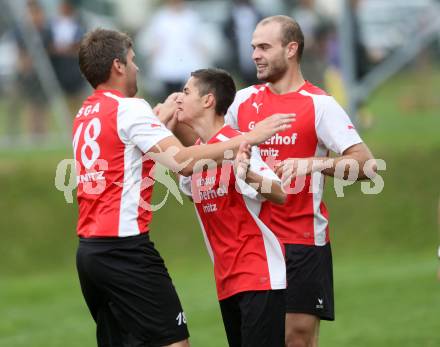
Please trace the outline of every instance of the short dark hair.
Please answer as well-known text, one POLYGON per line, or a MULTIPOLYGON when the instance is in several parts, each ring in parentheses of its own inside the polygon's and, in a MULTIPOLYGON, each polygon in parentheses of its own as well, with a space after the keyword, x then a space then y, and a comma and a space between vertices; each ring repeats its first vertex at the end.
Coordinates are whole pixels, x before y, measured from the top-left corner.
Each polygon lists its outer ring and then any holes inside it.
POLYGON ((110 79, 111 68, 114 60, 119 59, 123 64, 127 63, 126 57, 129 49, 133 47, 133 43, 131 39, 128 35, 117 31, 98 28, 86 34, 80 43, 79 54, 79 66, 81 71, 84 76, 92 86, 94 88, 110 79))
POLYGON ((229 107, 235 98, 236 88, 235 84, 230 74, 224 70, 215 68, 210 68, 206 69, 200 69, 191 73, 191 76, 196 79, 195 83, 199 91, 199 95, 202 96, 211 93, 214 95, 216 101, 215 112, 219 115, 225 115, 229 107))
POLYGON ((278 15, 265 18, 258 23, 258 25, 264 25, 273 22, 279 23, 281 27, 281 42, 284 47, 291 42, 295 42, 298 44, 297 57, 297 61, 300 62, 303 54, 304 46, 304 36, 301 28, 297 22, 289 16, 281 15, 278 15))

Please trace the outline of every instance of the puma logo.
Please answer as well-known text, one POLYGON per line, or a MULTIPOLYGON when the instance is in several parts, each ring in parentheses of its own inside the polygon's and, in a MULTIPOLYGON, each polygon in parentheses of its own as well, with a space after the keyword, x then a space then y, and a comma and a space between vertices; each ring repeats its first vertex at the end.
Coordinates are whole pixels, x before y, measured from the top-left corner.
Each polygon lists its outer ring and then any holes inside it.
POLYGON ((264 104, 262 103, 256 104, 258 103, 254 102, 253 102, 252 106, 256 109, 258 115, 259 111, 259 108, 264 104))

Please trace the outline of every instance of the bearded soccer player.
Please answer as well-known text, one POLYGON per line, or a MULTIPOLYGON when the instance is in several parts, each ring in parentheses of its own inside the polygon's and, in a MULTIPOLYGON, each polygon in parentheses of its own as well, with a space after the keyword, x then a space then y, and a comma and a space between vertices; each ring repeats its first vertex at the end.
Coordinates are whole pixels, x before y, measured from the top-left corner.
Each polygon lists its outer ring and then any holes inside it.
MULTIPOLYGON (((282 246, 273 233, 261 220, 259 216, 262 201, 267 199, 275 203, 283 203, 286 196, 280 185, 280 178, 263 162, 258 152, 241 146, 234 169, 233 161, 226 161, 218 168, 212 165, 206 165, 202 171, 180 179, 182 191, 193 199, 209 253, 214 265, 214 274, 219 302, 228 341, 230 347, 284 347, 285 294, 286 272, 284 256, 282 246), (242 166, 243 159, 248 162, 242 166), (244 170, 240 176, 240 168, 244 170)), ((241 133, 224 124, 224 115, 234 98, 236 90, 233 80, 227 72, 217 69, 202 69, 192 73, 177 101, 179 106, 178 121, 189 125, 200 137, 197 143, 201 145, 227 141, 241 133)))
MULTIPOLYGON (((149 224, 151 220, 151 211, 147 209, 152 194, 151 173, 155 160, 175 171, 188 175, 192 174, 195 163, 201 159, 210 158, 221 164, 226 150, 236 151, 243 141, 254 144, 264 141, 275 133, 288 127, 289 119, 282 115, 276 115, 254 132, 220 143, 204 146, 184 147, 161 122, 155 115, 147 102, 134 97, 137 91, 135 55, 131 39, 127 35, 115 31, 98 29, 87 34, 81 42, 79 53, 80 70, 94 89, 94 93, 85 100, 74 121, 73 128, 73 145, 78 185, 77 197, 79 209, 77 232, 80 239, 77 255, 77 267, 83 295, 97 326, 97 346, 188 346, 188 333, 185 316, 175 289, 162 259, 149 238, 149 224)), ((164 121, 171 118, 176 110, 173 101, 161 108, 161 116, 164 121)))
MULTIPOLYGON (((361 168, 357 179, 371 178, 376 170, 376 164, 368 148, 362 141, 347 114, 332 97, 303 78, 300 65, 304 44, 304 39, 300 26, 288 16, 274 16, 263 19, 257 26, 252 37, 253 59, 256 65, 258 79, 266 83, 249 87, 239 91, 227 114, 227 123, 234 128, 244 132, 251 130, 257 122, 276 112, 295 114, 295 121, 290 129, 278 133, 269 140, 259 146, 261 156, 283 176, 283 181, 289 184, 289 193, 286 204, 281 206, 265 202, 261 210, 262 219, 284 244, 287 270, 286 346, 317 346, 320 320, 334 320, 334 306, 332 261, 328 225, 328 212, 322 200, 324 175, 334 176, 340 160, 349 160, 361 168), (337 153, 339 157, 328 159, 329 150, 337 153), (299 189, 301 182, 298 176, 302 176, 303 189, 299 189), (363 170, 367 162, 370 170, 363 170)), ((341 177, 347 175, 349 167, 343 166, 341 177)))

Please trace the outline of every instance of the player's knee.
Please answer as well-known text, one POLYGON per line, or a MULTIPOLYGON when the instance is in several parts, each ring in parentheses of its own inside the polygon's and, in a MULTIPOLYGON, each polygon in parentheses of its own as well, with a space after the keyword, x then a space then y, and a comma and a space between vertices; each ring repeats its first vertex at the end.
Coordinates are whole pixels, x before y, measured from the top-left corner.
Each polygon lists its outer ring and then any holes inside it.
POLYGON ((183 340, 176 343, 170 344, 172 345, 164 346, 165 347, 190 347, 190 344, 188 339, 184 340, 183 340))
POLYGON ((285 341, 286 347, 307 347, 311 346, 311 343, 308 338, 307 335, 303 334, 293 333, 294 332, 286 334, 286 338, 285 341))
POLYGON ((286 326, 286 332, 285 341, 286 347, 309 347, 313 346, 314 335, 314 329, 306 326, 292 326, 288 330, 286 326))

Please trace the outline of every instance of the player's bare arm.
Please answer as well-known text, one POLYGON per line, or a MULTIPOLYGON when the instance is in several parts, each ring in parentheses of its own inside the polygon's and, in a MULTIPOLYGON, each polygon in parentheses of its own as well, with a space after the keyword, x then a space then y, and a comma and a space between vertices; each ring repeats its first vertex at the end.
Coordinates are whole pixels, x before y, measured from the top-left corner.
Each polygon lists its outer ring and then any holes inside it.
POLYGON ((285 114, 276 114, 258 123, 252 131, 236 137, 228 141, 202 146, 194 146, 186 147, 174 136, 170 136, 160 141, 148 151, 148 156, 168 168, 185 176, 192 175, 194 165, 200 160, 207 159, 211 159, 217 162, 217 164, 221 164, 224 159, 224 155, 226 151, 233 151, 235 156, 241 143, 244 142, 254 145, 260 144, 268 139, 276 133, 290 128, 293 117, 285 114))
POLYGON ((313 172, 321 172, 325 175, 347 180, 360 180, 371 179, 377 171, 377 164, 371 152, 365 143, 360 143, 352 146, 345 150, 341 156, 335 158, 321 157, 297 158, 292 158, 285 160, 277 165, 275 173, 285 181, 293 178, 299 176, 307 175, 313 172), (355 162, 358 167, 357 174, 353 176, 353 170, 350 172, 351 167, 355 162))

